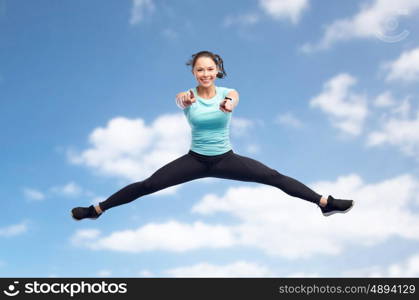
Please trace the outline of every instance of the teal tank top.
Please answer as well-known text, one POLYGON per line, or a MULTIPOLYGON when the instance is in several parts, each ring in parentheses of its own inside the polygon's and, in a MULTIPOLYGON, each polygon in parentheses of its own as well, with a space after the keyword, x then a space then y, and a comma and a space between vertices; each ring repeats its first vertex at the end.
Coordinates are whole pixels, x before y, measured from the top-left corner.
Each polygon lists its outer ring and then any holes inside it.
POLYGON ((186 107, 183 111, 191 128, 191 134, 192 138, 191 145, 191 150, 200 154, 211 156, 222 154, 232 149, 229 137, 229 129, 232 113, 227 113, 220 110, 219 106, 224 98, 232 89, 216 86, 216 95, 210 99, 199 98, 196 87, 192 89, 197 101, 190 106, 186 107))

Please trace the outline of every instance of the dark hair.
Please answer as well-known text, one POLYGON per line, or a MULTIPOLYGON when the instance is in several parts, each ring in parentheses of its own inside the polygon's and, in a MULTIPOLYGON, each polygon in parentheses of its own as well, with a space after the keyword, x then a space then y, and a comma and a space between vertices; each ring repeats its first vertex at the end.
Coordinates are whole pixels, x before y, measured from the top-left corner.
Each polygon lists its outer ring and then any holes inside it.
POLYGON ((193 69, 198 58, 201 57, 208 57, 212 59, 215 63, 219 70, 217 74, 217 78, 223 78, 227 75, 224 69, 223 62, 222 58, 220 56, 209 51, 200 51, 199 53, 193 54, 191 59, 186 63, 187 66, 191 65, 193 69))

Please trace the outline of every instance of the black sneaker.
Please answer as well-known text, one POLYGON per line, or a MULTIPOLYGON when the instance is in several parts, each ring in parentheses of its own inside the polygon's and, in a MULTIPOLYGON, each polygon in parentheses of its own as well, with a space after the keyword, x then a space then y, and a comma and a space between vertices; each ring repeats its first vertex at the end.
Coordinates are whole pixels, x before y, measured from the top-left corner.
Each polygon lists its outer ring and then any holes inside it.
POLYGON ((95 209, 93 205, 92 205, 88 207, 76 207, 71 210, 72 218, 78 221, 85 218, 93 219, 97 219, 102 213, 98 214, 95 209))
POLYGON ((331 196, 329 196, 327 201, 327 205, 325 207, 319 206, 324 216, 329 216, 336 213, 346 213, 350 210, 351 210, 354 205, 354 201, 352 200, 335 199, 331 196))

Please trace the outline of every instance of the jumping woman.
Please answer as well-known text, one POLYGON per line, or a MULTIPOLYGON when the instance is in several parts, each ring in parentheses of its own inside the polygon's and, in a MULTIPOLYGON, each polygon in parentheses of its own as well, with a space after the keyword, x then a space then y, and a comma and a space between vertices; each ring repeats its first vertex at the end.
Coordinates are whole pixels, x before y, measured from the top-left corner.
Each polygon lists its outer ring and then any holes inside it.
POLYGON ((327 197, 318 194, 302 183, 290 177, 286 176, 256 160, 234 153, 229 140, 229 128, 232 112, 237 106, 239 102, 239 93, 235 90, 215 85, 215 80, 227 76, 220 56, 208 51, 202 51, 193 55, 187 63, 191 68, 198 85, 194 88, 176 95, 176 105, 183 110, 192 131, 192 140, 189 152, 160 168, 147 179, 127 185, 104 201, 95 206, 73 208, 71 212, 74 219, 79 220, 87 218, 96 219, 106 211, 113 207, 128 203, 138 198, 166 188, 200 178, 211 177, 260 183, 277 187, 289 195, 311 202, 318 206, 324 216, 329 216, 335 213, 346 213, 355 205, 353 200, 334 199, 331 195, 327 197))

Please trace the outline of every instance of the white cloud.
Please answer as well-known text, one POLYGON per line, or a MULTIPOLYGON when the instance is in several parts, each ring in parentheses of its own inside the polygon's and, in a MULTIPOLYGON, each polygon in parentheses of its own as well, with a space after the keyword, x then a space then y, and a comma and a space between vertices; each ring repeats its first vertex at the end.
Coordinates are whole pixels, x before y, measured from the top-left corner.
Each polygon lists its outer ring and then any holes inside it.
POLYGON ((308 8, 309 4, 309 0, 259 0, 259 5, 265 13, 276 19, 286 19, 290 20, 294 24, 298 23, 304 10, 308 8))
POLYGON ((86 245, 93 239, 95 239, 99 237, 100 235, 100 231, 95 229, 84 229, 82 230, 78 230, 71 238, 71 243, 78 246, 82 245, 86 245))
POLYGON ((192 266, 180 267, 164 271, 166 276, 175 277, 270 277, 274 276, 268 268, 264 266, 254 263, 243 261, 238 261, 225 265, 215 265, 204 262, 193 265, 192 266))
POLYGON ((374 112, 381 114, 380 118, 383 123, 386 123, 390 117, 394 118, 403 119, 408 119, 412 114, 411 96, 406 96, 401 99, 396 99, 390 91, 385 91, 377 96, 373 101, 374 106, 380 109, 374 112))
POLYGON ((388 267, 386 271, 386 274, 390 277, 419 277, 419 254, 416 254, 416 255, 409 257, 405 262, 393 264, 388 267))
POLYGON ((230 129, 231 135, 238 137, 244 136, 249 130, 255 126, 254 122, 251 120, 243 118, 237 117, 231 119, 231 127, 230 129))
POLYGON ((375 183, 367 184, 356 174, 338 177, 336 181, 322 181, 307 185, 322 195, 330 194, 338 198, 353 199, 357 202, 349 214, 324 217, 317 206, 300 199, 290 196, 271 186, 243 187, 229 188, 224 195, 209 194, 192 207, 191 211, 204 218, 210 215, 221 213, 235 220, 234 224, 206 224, 199 220, 189 224, 172 221, 160 224, 147 224, 135 230, 117 231, 103 237, 96 231, 77 232, 72 240, 78 245, 95 250, 108 250, 130 252, 138 252, 160 250, 175 252, 189 251, 205 248, 221 249, 235 246, 257 248, 269 255, 280 256, 291 259, 309 258, 318 255, 339 255, 348 247, 354 246, 369 247, 379 244, 392 237, 414 240, 419 240, 419 216, 410 209, 410 205, 417 205, 417 195, 419 191, 419 180, 408 174, 402 175, 375 183))
POLYGON ((57 194, 68 197, 75 197, 81 195, 83 191, 83 189, 78 185, 74 182, 70 182, 62 186, 55 186, 50 188, 50 191, 57 194))
POLYGON ((303 123, 292 114, 293 113, 288 112, 287 113, 278 115, 275 120, 275 123, 280 124, 281 126, 281 124, 296 128, 300 128, 303 127, 303 123))
POLYGON ((7 237, 16 236, 24 233, 28 231, 28 228, 26 223, 24 221, 24 223, 13 225, 8 226, 6 227, 0 228, 0 237, 7 237))
POLYGON ((91 203, 93 204, 103 200, 106 198, 97 196, 96 197, 94 193, 83 188, 76 183, 71 181, 66 184, 54 186, 50 187, 47 192, 44 193, 35 189, 29 188, 25 188, 23 189, 25 197, 30 201, 40 201, 48 198, 60 196, 67 197, 72 197, 72 198, 81 196, 86 197, 91 199, 91 203))
POLYGON ((410 97, 405 97, 404 99, 399 102, 399 105, 395 105, 390 112, 391 112, 393 116, 397 116, 400 118, 404 119, 408 119, 411 114, 412 111, 410 101, 410 97))
POLYGON ((414 15, 419 9, 419 1, 415 0, 401 0, 397 1, 391 0, 375 0, 366 4, 363 2, 360 10, 356 15, 346 18, 337 20, 325 28, 325 32, 321 40, 316 44, 307 43, 301 48, 305 53, 328 48, 333 44, 337 42, 357 38, 370 38, 379 39, 385 42, 396 42, 404 39, 409 35, 409 31, 405 28, 398 28, 398 20, 405 17, 414 15))
POLYGON ((151 271, 147 270, 143 270, 139 272, 138 275, 140 277, 154 277, 153 273, 151 271))
POLYGON ((97 275, 99 276, 97 277, 110 277, 112 275, 112 271, 108 270, 100 270, 97 275))
POLYGON ((154 1, 152 0, 133 0, 133 6, 131 11, 131 15, 130 24, 134 25, 140 22, 144 19, 144 15, 147 13, 151 13, 155 10, 154 1))
POLYGON ((419 254, 414 254, 406 259, 405 261, 394 263, 385 267, 381 266, 374 266, 366 268, 344 271, 342 275, 345 277, 419 277, 419 254))
POLYGON ((75 245, 84 246, 94 250, 104 249, 118 251, 135 253, 144 251, 161 250, 180 252, 188 251, 203 248, 223 248, 232 246, 234 242, 234 232, 229 228, 222 225, 208 225, 198 221, 191 224, 185 224, 175 221, 171 221, 161 224, 148 224, 135 230, 126 230, 112 233, 106 237, 100 237, 100 231, 84 230, 78 232, 72 237, 72 241, 75 245))
POLYGON ((24 188, 23 190, 25 198, 29 200, 33 200, 38 201, 43 200, 45 199, 45 195, 41 192, 35 189, 29 188, 24 188))
POLYGON ((329 116, 333 126, 348 134, 355 136, 361 133, 364 121, 368 113, 367 102, 365 95, 358 94, 351 91, 351 87, 356 84, 357 79, 346 73, 341 73, 332 78, 324 84, 322 93, 316 96, 310 100, 310 106, 319 108, 329 116))
POLYGON ((386 91, 377 96, 373 103, 376 107, 380 107, 382 108, 394 106, 396 103, 396 102, 391 93, 392 92, 386 91))
POLYGON ((419 160, 419 109, 416 113, 416 117, 409 118, 410 106, 408 99, 405 99, 402 103, 393 110, 393 113, 398 113, 401 117, 396 117, 392 116, 388 117, 384 117, 381 123, 381 127, 379 130, 373 131, 367 136, 367 146, 373 147, 388 144, 398 147, 405 155, 414 157, 419 160))
POLYGON ((83 151, 79 154, 72 151, 68 152, 69 159, 72 163, 85 165, 103 175, 112 176, 126 179, 130 181, 136 181, 144 179, 148 177, 162 166, 187 153, 190 145, 190 128, 182 113, 162 115, 151 124, 147 126, 142 119, 129 119, 122 117, 118 117, 110 120, 105 128, 100 127, 93 130, 89 137, 90 148, 83 151))
POLYGON ((419 81, 419 47, 409 51, 403 52, 396 60, 389 62, 383 63, 383 68, 389 71, 389 73, 386 78, 387 81, 393 81, 398 80, 408 82, 419 81))
POLYGON ((318 208, 303 201, 286 195, 277 189, 263 186, 255 188, 230 188, 224 196, 209 195, 205 196, 202 201, 193 207, 193 211, 205 215, 209 215, 222 212, 229 214, 242 222, 235 229, 239 237, 237 244, 257 247, 272 255, 278 255, 290 258, 300 258, 309 257, 319 254, 336 255, 342 252, 348 245, 372 246, 380 243, 391 237, 396 236, 407 239, 419 239, 419 220, 418 215, 409 210, 409 206, 417 200, 411 197, 419 192, 419 181, 408 175, 403 175, 377 183, 371 184, 365 184, 357 174, 339 177, 335 182, 319 182, 308 185, 322 195, 331 194, 338 198, 355 199, 356 204, 353 210, 347 215, 337 215, 327 218, 322 217, 318 208), (330 228, 339 228, 339 230, 330 230, 330 228))

